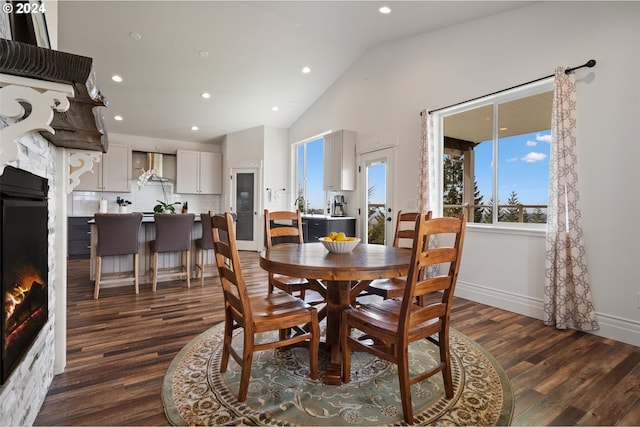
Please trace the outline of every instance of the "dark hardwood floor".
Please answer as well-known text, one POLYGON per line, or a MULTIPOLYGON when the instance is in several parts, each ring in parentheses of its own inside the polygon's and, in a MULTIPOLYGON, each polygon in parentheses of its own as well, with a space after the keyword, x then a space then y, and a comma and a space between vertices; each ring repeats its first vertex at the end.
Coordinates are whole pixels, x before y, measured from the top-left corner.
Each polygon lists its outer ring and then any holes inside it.
MULTIPOLYGON (((160 396, 161 384, 168 365, 181 348, 199 334, 222 320, 222 297, 217 277, 206 280, 203 289, 196 280, 188 290, 184 281, 159 283, 157 293, 152 293, 150 284, 141 285, 139 295, 135 295, 132 287, 101 289, 99 301, 93 300, 93 284, 88 278, 89 261, 73 260, 68 263, 68 305, 67 368, 63 374, 56 376, 34 425, 167 425, 160 396)), ((560 331, 544 326, 541 321, 461 299, 456 299, 452 315, 453 326, 485 347, 502 365, 510 378, 515 398, 513 425, 640 425, 640 348, 572 330, 560 331)), ((241 256, 246 277, 253 293, 266 291, 266 273, 257 265, 257 253, 243 252, 241 256)))

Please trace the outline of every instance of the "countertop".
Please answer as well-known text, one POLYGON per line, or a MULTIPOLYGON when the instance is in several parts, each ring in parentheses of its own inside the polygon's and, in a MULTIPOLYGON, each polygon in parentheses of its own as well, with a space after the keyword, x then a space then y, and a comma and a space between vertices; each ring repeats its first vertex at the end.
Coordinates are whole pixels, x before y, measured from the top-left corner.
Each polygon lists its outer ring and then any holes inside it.
POLYGON ((349 216, 334 216, 322 214, 303 214, 302 217, 304 220, 305 218, 312 219, 318 219, 335 220, 352 219, 356 219, 355 217, 349 216))
MULTIPOLYGON (((154 218, 153 214, 143 214, 142 223, 154 223, 154 218)), ((194 222, 200 222, 200 215, 195 213, 195 217, 194 222)), ((89 224, 93 224, 95 223, 95 219, 92 218, 86 222, 89 224)), ((175 214, 178 215, 180 214, 175 214)))

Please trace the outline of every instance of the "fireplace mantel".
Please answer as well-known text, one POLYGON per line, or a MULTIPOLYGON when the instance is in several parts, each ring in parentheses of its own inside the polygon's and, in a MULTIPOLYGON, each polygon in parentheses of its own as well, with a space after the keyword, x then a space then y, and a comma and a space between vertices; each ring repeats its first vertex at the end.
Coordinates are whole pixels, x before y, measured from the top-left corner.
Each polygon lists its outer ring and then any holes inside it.
MULTIPOLYGON (((53 144, 60 147, 106 152, 108 148, 108 140, 99 107, 107 107, 107 101, 97 88, 93 71, 91 58, 39 47, 32 45, 4 39, 0 39, 0 73, 65 85, 70 85, 73 89, 73 95, 68 100, 69 108, 59 109, 54 105, 53 118, 50 122, 50 127, 56 132, 52 133, 46 129, 40 129, 43 136, 53 144)), ((25 107, 25 113, 30 115, 30 105, 25 107)))

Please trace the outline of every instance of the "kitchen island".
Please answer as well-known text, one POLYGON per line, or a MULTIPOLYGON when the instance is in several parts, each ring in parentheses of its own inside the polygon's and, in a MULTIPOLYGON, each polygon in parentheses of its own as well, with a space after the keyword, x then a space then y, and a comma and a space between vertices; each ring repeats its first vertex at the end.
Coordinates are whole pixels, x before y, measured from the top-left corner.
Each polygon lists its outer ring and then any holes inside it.
MULTIPOLYGON (((155 239, 155 224, 153 214, 144 213, 139 233, 139 267, 138 271, 140 283, 151 283, 151 276, 150 272, 152 260, 152 253, 150 249, 149 242, 155 239)), ((129 255, 104 257, 102 261, 102 278, 123 274, 131 274, 133 270, 133 256, 129 255)), ((196 214, 191 237, 192 246, 190 256, 191 278, 195 279, 199 271, 194 268, 199 257, 195 242, 202 237, 202 227, 200 219, 200 215, 196 214)), ((167 271, 181 265, 182 254, 178 252, 173 253, 160 253, 158 260, 159 272, 167 271)), ((95 267, 97 235, 95 220, 91 219, 87 222, 91 228, 90 253, 90 279, 95 281, 95 267)), ((213 249, 205 252, 205 264, 215 264, 213 249)), ((218 275, 215 269, 207 269, 204 277, 213 277, 218 275)), ((127 286, 126 283, 117 283, 110 286, 127 286)), ((171 277, 163 280, 175 280, 171 277)), ((111 285, 104 285, 103 288, 107 288, 111 285)))

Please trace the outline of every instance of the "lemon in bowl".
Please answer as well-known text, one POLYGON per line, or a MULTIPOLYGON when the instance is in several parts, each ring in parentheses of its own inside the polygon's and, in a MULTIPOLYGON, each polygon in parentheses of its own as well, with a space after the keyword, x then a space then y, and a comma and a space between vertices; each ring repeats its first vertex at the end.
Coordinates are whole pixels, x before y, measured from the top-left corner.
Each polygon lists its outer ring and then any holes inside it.
POLYGON ((344 232, 331 232, 328 236, 320 238, 320 241, 329 252, 336 253, 346 253, 350 252, 360 243, 361 239, 354 237, 350 237, 346 236, 344 232))

